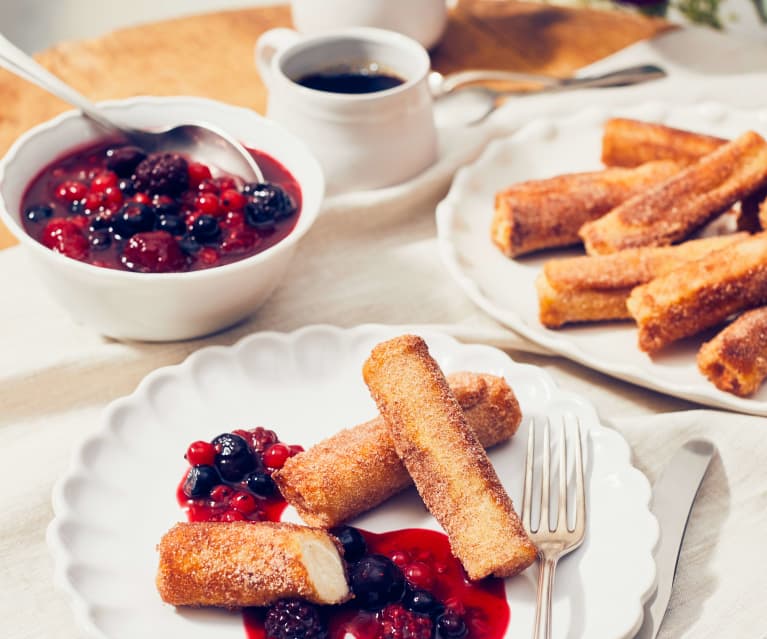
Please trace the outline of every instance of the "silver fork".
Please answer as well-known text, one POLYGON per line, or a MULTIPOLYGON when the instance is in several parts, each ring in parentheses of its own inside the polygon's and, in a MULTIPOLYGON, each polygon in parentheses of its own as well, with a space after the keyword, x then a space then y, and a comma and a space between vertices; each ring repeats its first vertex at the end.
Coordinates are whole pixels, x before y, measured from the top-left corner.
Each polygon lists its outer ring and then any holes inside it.
POLYGON ((541 504, 539 522, 534 529, 532 521, 533 475, 535 444, 535 420, 531 421, 528 441, 522 511, 522 519, 525 530, 538 548, 539 573, 535 624, 533 639, 551 639, 551 607, 554 575, 559 559, 579 547, 585 535, 586 509, 580 425, 576 418, 575 459, 575 516, 574 529, 568 529, 567 505, 568 483, 566 430, 564 420, 560 431, 559 460, 559 489, 557 518, 552 530, 549 517, 553 506, 550 500, 550 423, 547 419, 543 435, 543 456, 541 472, 541 504))

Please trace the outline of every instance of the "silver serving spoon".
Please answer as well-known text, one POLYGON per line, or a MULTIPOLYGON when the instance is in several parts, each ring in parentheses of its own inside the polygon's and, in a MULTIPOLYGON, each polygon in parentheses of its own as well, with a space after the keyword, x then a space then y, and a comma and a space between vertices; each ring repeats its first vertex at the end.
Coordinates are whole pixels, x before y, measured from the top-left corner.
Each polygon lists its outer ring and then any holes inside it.
POLYGON ((615 87, 631 85, 665 77, 666 73, 662 68, 649 64, 630 67, 599 75, 562 78, 533 74, 491 70, 469 70, 446 75, 433 71, 429 75, 428 82, 438 110, 442 111, 442 120, 453 120, 452 124, 460 124, 467 125, 479 123, 497 108, 502 102, 501 98, 516 95, 525 95, 530 93, 555 92, 586 88, 615 87), (534 88, 529 90, 499 90, 477 84, 481 82, 512 82, 538 85, 534 88))
POLYGON ((265 181, 258 165, 249 153, 239 142, 223 131, 212 125, 200 122, 187 123, 160 130, 148 131, 125 126, 111 120, 97 106, 35 61, 0 34, 0 65, 79 109, 85 117, 112 134, 117 134, 148 152, 172 152, 183 153, 206 162, 221 170, 241 177, 247 181, 265 181))

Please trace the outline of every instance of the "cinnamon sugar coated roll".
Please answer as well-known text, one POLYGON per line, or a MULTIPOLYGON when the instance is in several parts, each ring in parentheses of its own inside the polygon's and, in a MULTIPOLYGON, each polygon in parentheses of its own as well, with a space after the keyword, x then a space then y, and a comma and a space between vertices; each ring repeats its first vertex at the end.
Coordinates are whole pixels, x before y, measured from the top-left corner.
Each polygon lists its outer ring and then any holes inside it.
POLYGON ((468 425, 462 410, 437 363, 433 360, 424 341, 415 335, 405 335, 377 345, 363 366, 363 376, 388 427, 395 449, 411 476, 426 506, 447 533, 453 554, 460 560, 470 579, 475 580, 491 575, 502 577, 518 574, 536 559, 537 549, 528 537, 484 449, 468 425))
POLYGON ((157 588, 164 602, 178 606, 213 606, 229 608, 269 605, 282 598, 298 597, 317 604, 339 604, 350 598, 347 579, 337 540, 322 530, 286 523, 260 522, 192 522, 177 524, 164 535, 159 544, 159 565, 156 581, 157 588))

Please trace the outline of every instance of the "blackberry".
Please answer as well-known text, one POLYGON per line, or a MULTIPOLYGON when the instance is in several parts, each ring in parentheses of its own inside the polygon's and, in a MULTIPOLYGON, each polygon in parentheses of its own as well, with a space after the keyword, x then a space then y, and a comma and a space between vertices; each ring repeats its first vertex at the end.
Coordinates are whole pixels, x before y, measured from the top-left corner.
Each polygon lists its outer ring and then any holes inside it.
POLYGON ((149 206, 136 202, 128 202, 122 206, 112 222, 112 227, 114 235, 119 239, 126 239, 137 233, 153 230, 156 217, 149 206))
POLYGON ((292 215, 296 210, 295 204, 286 191, 276 184, 262 183, 252 183, 245 186, 242 191, 248 195, 248 201, 244 209, 246 220, 250 225, 258 229, 267 229, 274 225, 275 221, 292 215))
POLYGON ((344 550, 344 559, 348 562, 354 562, 361 558, 367 551, 367 545, 363 535, 358 529, 350 526, 340 526, 330 531, 339 541, 342 545, 344 550))
POLYGON ((211 442, 216 449, 215 463, 221 476, 226 480, 235 482, 241 480, 244 475, 255 468, 256 462, 245 440, 240 436, 230 433, 224 433, 215 438, 211 442))
POLYGON ((53 216, 53 207, 46 205, 40 204, 27 207, 24 212, 24 217, 29 221, 35 223, 43 222, 53 216))
POLYGON ((321 618, 317 607, 307 602, 297 599, 284 599, 278 601, 268 609, 264 622, 267 639, 326 639, 328 635, 326 628, 321 618))
POLYGON ((133 173, 138 165, 147 157, 145 152, 137 146, 124 146, 123 147, 111 148, 106 151, 106 159, 105 164, 108 169, 115 172, 120 178, 129 178, 133 173))
POLYGON ((183 483, 183 491, 186 496, 190 498, 198 498, 208 496, 212 488, 221 482, 218 473, 214 467, 205 465, 191 467, 183 483))
POLYGON ((259 497, 267 498, 273 496, 277 493, 277 488, 276 484, 269 473, 265 471, 256 471, 248 474, 245 480, 249 490, 259 497))
POLYGON ((140 162, 136 168, 133 179, 138 190, 153 194, 177 196, 187 189, 189 182, 187 161, 181 155, 170 153, 153 153, 140 162))
POLYGON ((375 610, 397 601, 402 597, 405 589, 405 579, 403 573, 391 560, 384 556, 375 554, 366 556, 353 565, 350 570, 349 580, 357 604, 364 609, 375 610))

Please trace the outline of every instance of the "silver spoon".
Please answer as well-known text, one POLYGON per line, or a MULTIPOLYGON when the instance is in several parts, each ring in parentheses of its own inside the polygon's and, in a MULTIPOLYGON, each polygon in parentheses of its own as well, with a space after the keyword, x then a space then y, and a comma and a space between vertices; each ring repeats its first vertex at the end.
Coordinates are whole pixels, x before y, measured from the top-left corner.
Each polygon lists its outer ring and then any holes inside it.
POLYGON ((241 177, 247 181, 263 182, 264 178, 259 166, 248 152, 239 142, 223 131, 212 125, 200 122, 187 123, 160 130, 148 131, 125 126, 111 120, 94 104, 50 72, 0 34, 0 65, 79 109, 85 117, 112 134, 116 133, 148 152, 172 152, 183 153, 206 162, 221 170, 241 177))
POLYGON ((449 113, 455 113, 459 118, 451 123, 467 125, 479 123, 499 106, 503 97, 532 93, 555 92, 585 88, 614 87, 625 86, 662 78, 666 76, 666 72, 658 66, 649 64, 630 67, 599 75, 562 78, 533 74, 491 70, 472 70, 443 75, 435 71, 431 72, 428 79, 430 89, 435 100, 437 109, 444 111, 442 119, 450 119, 449 113), (539 86, 531 90, 500 90, 478 85, 479 82, 500 82, 532 83, 539 86))

